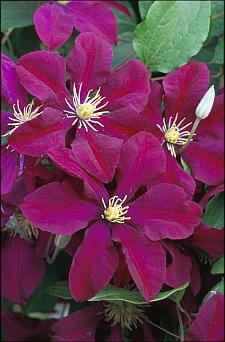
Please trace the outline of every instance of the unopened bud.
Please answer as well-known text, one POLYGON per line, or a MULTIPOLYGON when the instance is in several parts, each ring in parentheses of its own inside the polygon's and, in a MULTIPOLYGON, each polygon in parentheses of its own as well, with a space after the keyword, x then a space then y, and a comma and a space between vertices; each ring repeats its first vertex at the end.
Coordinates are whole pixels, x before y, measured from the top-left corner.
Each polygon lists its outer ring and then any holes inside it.
POLYGON ((55 238, 54 242, 56 247, 60 249, 61 249, 65 248, 68 244, 71 238, 71 235, 56 235, 55 238))
POLYGON ((215 97, 215 92, 214 85, 212 85, 205 94, 202 98, 197 107, 195 112, 197 117, 200 119, 203 119, 207 118, 210 113, 212 109, 215 97))

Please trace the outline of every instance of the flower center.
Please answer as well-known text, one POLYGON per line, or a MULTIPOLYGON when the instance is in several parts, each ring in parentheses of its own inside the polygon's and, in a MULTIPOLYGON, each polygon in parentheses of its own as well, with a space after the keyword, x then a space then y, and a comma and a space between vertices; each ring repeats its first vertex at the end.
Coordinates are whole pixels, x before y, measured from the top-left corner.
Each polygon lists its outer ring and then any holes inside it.
POLYGON ((121 301, 109 301, 105 303, 104 304, 104 308, 105 307, 103 312, 105 316, 105 319, 107 322, 112 321, 112 326, 113 326, 119 323, 120 324, 122 328, 126 328, 132 331, 133 329, 137 329, 138 325, 138 322, 142 324, 144 320, 147 320, 147 316, 144 313, 144 311, 143 306, 121 301))
POLYGON ((71 2, 71 0, 65 1, 67 0, 58 0, 60 1, 56 1, 61 5, 66 5, 71 2))
POLYGON ((102 110, 109 102, 101 103, 106 97, 101 97, 100 92, 101 88, 99 88, 94 96, 90 96, 92 92, 93 94, 93 90, 89 90, 85 99, 81 102, 81 98, 82 82, 80 85, 78 92, 77 91, 75 83, 74 82, 73 91, 73 98, 72 96, 73 105, 69 103, 69 102, 65 97, 65 101, 70 110, 63 110, 66 114, 67 118, 72 118, 75 120, 71 123, 74 125, 78 122, 79 123, 78 128, 84 127, 87 132, 89 127, 94 130, 99 131, 92 125, 95 124, 104 127, 102 123, 97 120, 104 114, 110 113, 108 112, 110 111, 102 110))
POLYGON ((176 144, 180 136, 179 131, 179 129, 175 126, 168 129, 169 130, 165 133, 165 137, 166 141, 172 144, 176 144))
POLYGON ((187 143, 190 132, 186 130, 185 132, 184 130, 185 128, 192 124, 192 122, 189 123, 182 127, 181 126, 181 125, 186 118, 184 118, 177 124, 176 124, 178 117, 178 113, 177 113, 173 122, 171 124, 171 122, 173 118, 171 116, 167 125, 164 117, 163 120, 163 126, 161 127, 157 124, 158 127, 164 135, 164 141, 166 141, 168 150, 169 150, 172 156, 176 157, 176 153, 174 145, 176 144, 179 145, 183 145, 187 143))
POLYGON ((124 202, 126 201, 127 195, 122 199, 124 200, 121 199, 117 196, 115 196, 109 199, 109 202, 107 207, 106 205, 103 198, 102 197, 102 202, 105 209, 103 215, 102 213, 101 217, 111 222, 115 223, 123 223, 127 220, 129 220, 132 218, 124 216, 127 214, 129 207, 130 206, 125 206, 123 207, 124 202))
POLYGON ((43 106, 39 106, 35 108, 37 109, 32 110, 34 104, 34 100, 32 100, 32 102, 25 107, 24 106, 23 111, 20 109, 19 100, 17 100, 17 109, 15 104, 13 104, 13 112, 14 118, 10 117, 9 116, 9 120, 14 121, 9 123, 8 122, 8 126, 14 126, 11 130, 6 133, 7 134, 2 135, 3 137, 9 135, 10 135, 22 124, 28 121, 30 121, 37 117, 43 113, 43 111, 39 112, 39 109, 43 106))
POLYGON ((7 223, 3 231, 9 231, 10 235, 10 236, 15 237, 17 233, 18 234, 19 234, 21 238, 31 240, 34 238, 37 239, 38 235, 38 230, 24 217, 20 211, 21 210, 16 210, 15 214, 13 215, 7 223))
POLYGON ((91 118, 93 114, 95 109, 94 108, 91 104, 87 103, 84 103, 80 105, 77 110, 77 115, 80 119, 85 120, 91 118))

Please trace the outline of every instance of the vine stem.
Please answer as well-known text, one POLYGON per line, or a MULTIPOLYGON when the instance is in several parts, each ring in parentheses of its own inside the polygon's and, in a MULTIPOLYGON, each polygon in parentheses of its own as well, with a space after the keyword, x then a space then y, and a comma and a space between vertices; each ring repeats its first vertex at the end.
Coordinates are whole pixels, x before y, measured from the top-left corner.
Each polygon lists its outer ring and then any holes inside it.
POLYGON ((194 123, 189 136, 185 145, 184 144, 178 152, 179 154, 185 149, 186 149, 190 142, 199 124, 201 120, 201 118, 200 120, 197 116, 196 119, 194 123))
POLYGON ((179 308, 178 304, 177 303, 176 308, 178 317, 180 332, 180 341, 183 342, 184 342, 184 328, 182 319, 179 308))
POLYGON ((177 334, 172 333, 169 331, 165 329, 153 322, 148 319, 147 321, 153 326, 166 333, 176 338, 176 339, 180 339, 180 336, 176 335, 177 334))

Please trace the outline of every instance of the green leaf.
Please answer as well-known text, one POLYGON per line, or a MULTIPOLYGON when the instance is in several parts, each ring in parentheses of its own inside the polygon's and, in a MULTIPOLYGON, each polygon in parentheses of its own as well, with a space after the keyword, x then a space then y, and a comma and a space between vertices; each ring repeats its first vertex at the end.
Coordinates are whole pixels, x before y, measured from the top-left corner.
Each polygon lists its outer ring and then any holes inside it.
POLYGON ((147 14, 146 20, 138 25, 135 31, 133 40, 134 48, 141 60, 153 71, 168 72, 187 62, 192 56, 198 53, 207 37, 209 31, 210 21, 210 1, 173 1, 155 1, 150 8, 147 14))
POLYGON ((113 66, 114 68, 117 67, 123 63, 130 58, 135 58, 136 53, 135 52, 133 48, 132 40, 133 34, 132 32, 125 32, 119 36, 119 40, 117 46, 113 47, 114 54, 113 62, 113 66))
POLYGON ((150 7, 153 3, 155 1, 151 1, 145 0, 147 1, 138 1, 138 3, 140 14, 143 21, 146 18, 147 14, 148 11, 150 7))
POLYGON ((1 32, 2 32, 10 28, 14 28, 23 27, 29 26, 33 24, 33 15, 35 11, 43 2, 39 1, 1 1, 1 11, 2 15, 1 26, 1 32))
POLYGON ((211 272, 213 275, 218 274, 223 274, 224 272, 224 256, 223 256, 216 261, 214 263, 212 267, 211 272))
POLYGON ((184 284, 181 287, 177 288, 175 292, 174 293, 170 295, 169 299, 170 299, 176 302, 180 302, 184 295, 187 287, 188 287, 189 283, 188 282, 184 284))
POLYGON ((130 19, 122 13, 116 10, 113 10, 115 13, 117 17, 118 27, 119 35, 119 39, 121 34, 125 32, 133 32, 135 29, 137 25, 137 22, 136 15, 132 6, 129 1, 123 1, 123 3, 129 10, 131 14, 131 18, 130 19))
POLYGON ((211 10, 212 14, 213 26, 211 35, 213 36, 217 36, 221 35, 224 31, 224 2, 223 0, 219 1, 214 0, 212 1, 211 2, 211 10))
POLYGON ((220 194, 212 198, 208 203, 206 208, 206 212, 204 214, 202 218, 202 223, 205 224, 209 225, 212 227, 216 228, 220 228, 224 227, 224 192, 221 192, 220 194))
POLYGON ((47 292, 49 295, 59 297, 65 299, 71 299, 72 297, 70 293, 68 282, 69 281, 60 281, 56 283, 48 288, 47 292))
POLYGON ((222 280, 216 285, 218 286, 217 291, 223 294, 224 296, 224 280, 222 280))
POLYGON ((217 45, 216 46, 215 51, 212 62, 215 63, 220 64, 224 64, 224 37, 221 37, 218 41, 217 45))
MULTIPOLYGON (((100 301, 104 300, 111 301, 124 301, 129 302, 135 304, 149 304, 147 303, 139 292, 134 290, 127 290, 119 288, 116 287, 112 285, 109 285, 88 301, 100 301)), ((188 283, 185 283, 185 284, 178 288, 159 293, 155 298, 150 301, 154 302, 169 298, 173 295, 172 299, 179 298, 175 296, 176 292, 178 297, 187 286, 188 286, 188 283)))

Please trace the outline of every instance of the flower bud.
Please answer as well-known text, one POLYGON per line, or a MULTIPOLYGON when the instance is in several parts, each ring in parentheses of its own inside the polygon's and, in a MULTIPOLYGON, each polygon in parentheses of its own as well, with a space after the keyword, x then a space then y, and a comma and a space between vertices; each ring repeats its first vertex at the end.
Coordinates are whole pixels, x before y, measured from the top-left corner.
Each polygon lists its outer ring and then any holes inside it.
POLYGON ((68 244, 71 238, 71 235, 56 235, 55 238, 54 242, 56 247, 60 249, 61 249, 65 248, 68 244))
POLYGON ((212 85, 205 94, 202 98, 197 107, 195 112, 197 117, 200 119, 204 119, 207 118, 210 113, 212 109, 215 97, 215 94, 214 85, 212 85))

